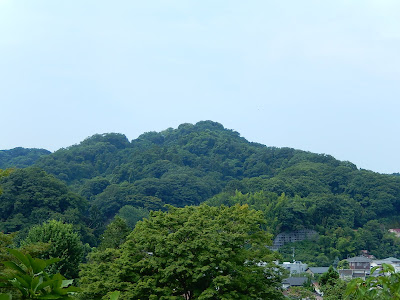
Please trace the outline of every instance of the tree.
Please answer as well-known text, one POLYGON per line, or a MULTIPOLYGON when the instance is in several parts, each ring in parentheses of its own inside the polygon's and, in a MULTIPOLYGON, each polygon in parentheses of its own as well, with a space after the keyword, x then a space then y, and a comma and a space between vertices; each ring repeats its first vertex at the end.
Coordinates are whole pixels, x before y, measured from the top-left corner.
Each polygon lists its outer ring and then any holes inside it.
POLYGON ((321 275, 319 282, 321 289, 324 294, 324 299, 334 300, 335 299, 339 300, 344 299, 344 292, 346 287, 346 283, 340 279, 339 280, 339 275, 337 271, 331 266, 330 266, 327 272, 321 275))
POLYGON ((26 229, 25 233, 32 225, 39 224, 50 219, 61 219, 74 217, 79 220, 83 220, 83 213, 87 207, 87 200, 70 191, 66 185, 52 176, 37 168, 28 167, 24 169, 17 169, 13 171, 7 176, 0 176, 0 184, 3 192, 0 196, 0 231, 7 233, 26 229))
POLYGON ((315 300, 316 298, 313 292, 304 287, 291 287, 288 291, 288 298, 290 299, 297 300, 304 299, 315 300))
POLYGON ((321 275, 320 280, 319 278, 319 283, 321 286, 330 285, 334 285, 336 280, 340 277, 339 276, 338 272, 334 270, 332 266, 330 266, 327 272, 321 275))
POLYGON ((65 276, 71 278, 77 277, 78 273, 78 264, 82 261, 85 251, 85 247, 82 243, 78 234, 74 232, 71 224, 66 224, 59 221, 52 220, 39 225, 34 226, 28 233, 27 237, 22 243, 22 245, 28 245, 38 243, 50 243, 49 247, 40 257, 46 259, 57 257, 61 259, 57 262, 48 268, 49 273, 54 274, 59 272, 65 276))
POLYGON ((101 237, 101 242, 99 246, 99 249, 103 250, 107 248, 117 248, 122 244, 125 242, 126 238, 129 234, 131 231, 126 222, 126 221, 118 216, 116 216, 112 222, 108 225, 105 231, 101 237))
POLYGON ((338 264, 338 269, 350 269, 350 266, 348 261, 346 260, 341 260, 338 264))
POLYGON ((137 222, 149 216, 149 210, 139 207, 135 207, 130 205, 126 205, 119 210, 118 215, 120 217, 125 220, 128 226, 132 229, 134 228, 137 222))
POLYGON ((95 254, 103 257, 103 261, 111 261, 99 271, 99 258, 82 266, 81 283, 86 299, 96 299, 96 295, 103 295, 114 290, 120 290, 122 299, 178 299, 183 295, 185 299, 282 299, 280 288, 281 279, 280 270, 273 262, 277 257, 276 253, 270 251, 266 246, 271 243, 271 235, 262 230, 263 217, 260 212, 249 209, 247 205, 228 207, 213 207, 202 205, 198 207, 170 208, 168 212, 152 212, 149 218, 139 222, 119 251, 107 249, 110 257, 117 255, 116 259, 107 258, 106 254, 95 254))
POLYGON ((324 295, 323 299, 326 300, 341 300, 346 299, 345 295, 344 295, 347 285, 347 284, 344 280, 338 279, 337 279, 334 284, 335 285, 327 285, 322 288, 324 295))

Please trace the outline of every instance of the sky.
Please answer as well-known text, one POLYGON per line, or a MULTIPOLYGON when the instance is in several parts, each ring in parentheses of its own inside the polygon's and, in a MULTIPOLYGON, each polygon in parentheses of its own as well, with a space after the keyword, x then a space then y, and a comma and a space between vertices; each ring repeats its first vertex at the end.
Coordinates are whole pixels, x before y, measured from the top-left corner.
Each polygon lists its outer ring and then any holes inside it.
POLYGON ((44 148, 52 151, 75 144, 96 133, 118 132, 124 134, 131 140, 148 131, 159 131, 185 123, 195 123, 202 120, 212 120, 238 132, 247 140, 277 147, 288 147, 331 155, 338 159, 353 162, 360 168, 382 173, 400 172, 400 116, 400 0, 303 0, 257 0, 241 1, 195 0, 104 1, 0 0, 0 112, 2 128, 0 132, 0 149, 10 149, 15 147, 44 148))

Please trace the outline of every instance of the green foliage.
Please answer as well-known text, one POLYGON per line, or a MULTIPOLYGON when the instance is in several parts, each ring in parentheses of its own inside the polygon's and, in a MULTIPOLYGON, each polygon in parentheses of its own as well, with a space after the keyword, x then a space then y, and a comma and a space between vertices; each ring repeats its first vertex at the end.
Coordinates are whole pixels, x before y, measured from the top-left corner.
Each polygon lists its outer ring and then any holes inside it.
POLYGON ((314 300, 316 299, 314 293, 307 289, 303 287, 290 287, 290 289, 288 291, 288 299, 299 300, 305 299, 314 300))
POLYGON ((378 273, 377 276, 371 276, 364 280, 360 278, 354 279, 348 284, 345 294, 348 298, 355 299, 371 300, 376 299, 386 300, 387 299, 400 299, 400 273, 396 273, 393 266, 387 264, 383 264, 380 270, 378 266, 371 269, 371 274, 378 273))
POLYGON ((12 300, 12 298, 11 294, 7 294, 1 293, 0 296, 0 300, 12 300))
POLYGON ((70 224, 66 224, 59 221, 51 220, 40 225, 36 225, 30 229, 26 238, 21 244, 24 246, 39 243, 49 243, 50 245, 47 250, 41 254, 41 258, 46 259, 50 259, 55 257, 59 257, 59 261, 53 264, 46 271, 51 274, 60 273, 69 278, 74 278, 78 276, 78 266, 84 257, 85 247, 82 243, 78 234, 73 230, 73 226, 70 224))
POLYGON ((110 296, 110 300, 118 300, 119 298, 120 293, 119 291, 115 291, 111 293, 110 296))
POLYGON ((319 284, 322 286, 329 285, 334 285, 339 276, 338 272, 331 266, 330 266, 327 272, 323 274, 322 275, 319 280, 319 284))
POLYGON ((103 252, 93 253, 88 264, 82 266, 81 279, 83 294, 86 299, 94 299, 110 291, 119 290, 123 299, 136 299, 140 298, 157 299, 177 299, 183 295, 188 299, 242 299, 267 298, 280 299, 282 295, 279 289, 281 279, 279 271, 273 260, 277 258, 276 254, 267 249, 271 236, 260 228, 263 221, 262 214, 248 208, 248 206, 216 207, 202 205, 198 207, 170 208, 169 212, 152 212, 149 219, 138 222, 134 230, 119 250, 107 249, 103 252))
POLYGON ((108 248, 112 248, 116 249, 117 248, 124 243, 131 230, 128 226, 125 220, 116 215, 113 221, 109 224, 100 239, 101 242, 98 248, 101 250, 104 250, 108 248))
POLYGON ((338 265, 337 268, 340 269, 350 269, 350 266, 348 261, 346 260, 341 260, 338 265))
MULTIPOLYGON (((0 180, 3 177, 9 176, 9 174, 14 170, 12 169, 8 169, 4 170, 0 169, 0 180)), ((0 187, 0 195, 1 195, 3 191, 2 190, 1 185, 0 187)))
POLYGON ((7 233, 26 229, 35 224, 39 224, 49 219, 78 219, 82 222, 82 215, 87 206, 85 199, 69 191, 67 186, 52 176, 36 168, 27 168, 25 169, 18 169, 12 172, 8 176, 0 178, 0 182, 3 192, 0 196, 0 230, 7 233))
POLYGON ((28 167, 34 164, 39 158, 50 154, 51 152, 47 150, 31 148, 32 149, 18 147, 10 150, 0 150, 0 169, 13 168, 21 168, 28 167))
POLYGON ((324 300, 336 300, 353 299, 352 297, 348 298, 346 298, 345 293, 347 287, 347 283, 341 279, 337 279, 332 285, 326 285, 322 287, 321 288, 324 294, 324 300))
POLYGON ((28 254, 24 255, 23 253, 15 249, 8 249, 9 253, 13 256, 17 263, 13 261, 6 261, 2 262, 10 272, 6 272, 5 275, 0 276, 0 287, 7 287, 12 288, 20 292, 22 299, 72 299, 70 296, 78 291, 78 288, 70 286, 72 284, 72 280, 67 280, 60 274, 48 275, 44 270, 59 259, 55 258, 45 260, 33 258, 28 254))
MULTIPOLYGON (((131 272, 127 273, 126 267, 120 266, 117 262, 121 256, 121 252, 119 249, 107 248, 101 252, 96 250, 88 254, 88 263, 80 265, 80 273, 79 284, 82 289, 82 293, 79 294, 79 299, 85 300, 100 299, 104 296, 104 299, 108 299, 105 297, 110 291, 114 291, 126 286, 123 281, 131 281, 137 279, 137 272, 131 272), (120 272, 126 273, 124 277, 119 277, 120 272)), ((132 256, 138 254, 132 253, 132 256)))
MULTIPOLYGON (((13 242, 13 240, 16 234, 5 234, 2 232, 0 232, 0 262, 3 261, 5 261, 10 259, 10 255, 8 251, 6 250, 13 242)), ((0 263, 0 275, 2 272, 4 267, 0 263)))
MULTIPOLYGON (((29 227, 49 219, 59 219, 73 224, 85 241, 94 246, 109 222, 118 214, 127 221, 131 228, 151 210, 163 210, 166 203, 179 207, 187 205, 197 205, 205 201, 214 206, 222 204, 230 206, 249 203, 250 207, 262 211, 266 222, 265 226, 274 234, 306 228, 317 230, 321 238, 314 241, 317 245, 295 245, 297 254, 305 261, 320 265, 330 265, 335 257, 344 258, 365 249, 377 257, 400 256, 400 240, 387 232, 383 226, 400 224, 400 177, 360 170, 352 163, 339 161, 328 155, 318 154, 287 148, 276 148, 248 142, 236 132, 224 128, 221 124, 210 121, 203 121, 196 124, 182 124, 176 129, 170 128, 161 132, 147 132, 130 142, 124 135, 115 133, 93 135, 79 144, 40 157, 34 164, 65 182, 69 188, 84 197, 88 202, 70 191, 63 184, 37 169, 16 170, 8 176, 0 178, 0 185, 5 192, 0 197, 0 230, 11 233, 20 229, 23 236, 29 227)), ((33 152, 20 151, 16 157, 22 160, 33 152)))
POLYGON ((107 219, 112 219, 119 211, 124 206, 128 205, 149 210, 156 210, 163 209, 165 203, 155 196, 151 196, 151 194, 157 194, 152 191, 143 190, 143 193, 138 190, 139 188, 133 184, 123 183, 120 184, 112 184, 106 187, 103 192, 95 196, 91 203, 93 207, 94 206, 98 207, 100 213, 107 219))
POLYGON ((344 293, 347 285, 343 280, 339 279, 339 275, 337 271, 331 266, 330 266, 327 272, 321 275, 319 279, 319 283, 321 291, 324 293, 324 299, 333 300, 340 300, 345 299, 344 293))
POLYGON ((137 222, 149 217, 149 210, 144 208, 136 207, 130 205, 126 205, 119 210, 118 215, 120 217, 125 220, 129 228, 133 229, 135 226, 137 222))

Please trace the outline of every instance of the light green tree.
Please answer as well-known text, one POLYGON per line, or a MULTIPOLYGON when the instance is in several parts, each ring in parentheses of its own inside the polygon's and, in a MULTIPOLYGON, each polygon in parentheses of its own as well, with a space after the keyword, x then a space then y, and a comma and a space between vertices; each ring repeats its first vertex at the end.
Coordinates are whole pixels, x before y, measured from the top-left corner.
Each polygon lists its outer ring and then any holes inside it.
POLYGON ((198 207, 191 206, 183 208, 170 207, 168 212, 152 212, 149 218, 139 222, 120 250, 108 249, 104 252, 93 255, 88 264, 82 266, 81 285, 86 299, 97 299, 98 295, 104 295, 115 290, 121 291, 121 299, 182 299, 218 299, 279 299, 283 297, 280 289, 281 281, 281 273, 274 261, 278 255, 270 251, 266 246, 271 243, 271 236, 262 229, 263 217, 260 212, 249 209, 247 205, 228 207, 213 207, 202 205, 198 207))
POLYGON ((54 274, 59 272, 65 276, 70 278, 74 278, 78 276, 78 264, 82 261, 86 248, 82 243, 78 234, 73 229, 72 224, 66 224, 55 220, 51 220, 40 225, 37 225, 31 228, 25 240, 21 244, 24 246, 40 243, 49 243, 50 245, 47 250, 40 255, 41 258, 46 259, 57 257, 61 259, 56 263, 51 265, 48 270, 49 273, 54 274))
POLYGON ((100 238, 101 242, 98 248, 101 250, 108 248, 117 248, 124 243, 131 230, 128 226, 125 220, 117 216, 116 216, 112 222, 108 226, 103 234, 100 238))

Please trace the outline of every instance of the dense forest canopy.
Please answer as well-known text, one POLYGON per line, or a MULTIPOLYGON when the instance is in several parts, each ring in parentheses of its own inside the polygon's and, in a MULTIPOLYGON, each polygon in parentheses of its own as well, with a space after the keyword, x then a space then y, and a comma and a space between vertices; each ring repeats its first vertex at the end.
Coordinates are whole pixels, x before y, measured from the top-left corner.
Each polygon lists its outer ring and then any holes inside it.
POLYGON ((38 149, 32 148, 30 149, 19 147, 13 149, 7 150, 0 150, 0 169, 4 169, 14 167, 18 168, 22 168, 27 167, 32 165, 41 157, 50 154, 51 152, 47 150, 43 149, 38 149))
POLYGON ((307 228, 316 230, 321 236, 312 251, 310 245, 299 245, 298 254, 316 252, 315 257, 305 256, 304 260, 327 264, 336 257, 343 258, 365 248, 378 256, 400 252, 397 240, 386 232, 388 227, 400 227, 400 176, 396 174, 386 175, 360 169, 350 162, 340 161, 329 155, 312 153, 290 148, 277 148, 249 142, 234 131, 224 128, 221 124, 210 121, 202 121, 195 124, 185 124, 159 132, 146 132, 130 142, 123 133, 95 134, 76 145, 50 153, 44 150, 20 149, 11 153, 0 151, 0 161, 4 167, 21 167, 23 162, 34 167, 15 170, 0 179, 0 186, 3 192, 0 198, 1 231, 9 232, 20 230, 48 219, 59 219, 73 223, 92 245, 116 215, 125 218, 132 229, 140 218, 148 216, 150 211, 165 210, 165 203, 180 207, 188 205, 198 205, 206 201, 211 206, 246 204, 263 212, 268 230, 274 234, 281 232, 307 228))

